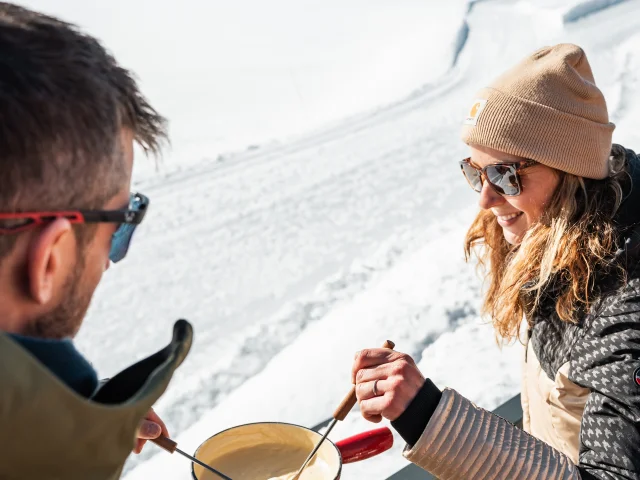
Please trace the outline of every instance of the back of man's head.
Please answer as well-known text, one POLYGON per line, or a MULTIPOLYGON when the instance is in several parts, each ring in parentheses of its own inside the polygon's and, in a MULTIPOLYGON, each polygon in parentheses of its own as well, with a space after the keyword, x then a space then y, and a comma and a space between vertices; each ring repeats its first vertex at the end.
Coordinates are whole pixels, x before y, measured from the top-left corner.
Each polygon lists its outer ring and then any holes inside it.
MULTIPOLYGON (((122 136, 125 130, 147 151, 156 152, 166 137, 165 121, 145 100, 129 72, 118 65, 114 58, 93 38, 64 22, 11 4, 0 3, 0 213, 78 209, 99 209, 120 190, 131 169, 127 167, 122 136)), ((0 276, 4 261, 12 255, 22 235, 0 235, 0 276)), ((74 229, 80 244, 87 243, 95 230, 88 226, 74 229)), ((0 227, 11 227, 12 220, 4 220, 0 227)))

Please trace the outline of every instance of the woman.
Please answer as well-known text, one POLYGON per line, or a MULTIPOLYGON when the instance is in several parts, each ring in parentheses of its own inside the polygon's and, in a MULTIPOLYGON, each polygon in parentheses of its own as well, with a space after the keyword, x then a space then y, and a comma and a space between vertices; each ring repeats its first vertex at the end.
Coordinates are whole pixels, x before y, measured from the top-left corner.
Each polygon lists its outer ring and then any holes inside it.
POLYGON ((614 125, 609 122, 605 101, 593 78, 585 53, 575 45, 564 44, 539 50, 480 92, 463 126, 463 140, 470 146, 471 156, 460 163, 468 183, 479 193, 481 211, 465 237, 467 259, 473 251, 488 271, 483 313, 491 317, 498 335, 505 340, 520 338, 526 343, 522 384, 523 430, 478 407, 451 389, 439 390, 429 379, 425 379, 408 355, 377 348, 358 353, 352 371, 362 414, 372 422, 387 418, 408 444, 404 456, 441 479, 640 479, 640 161, 632 151, 611 143, 614 125), (521 335, 524 317, 527 332, 521 335))

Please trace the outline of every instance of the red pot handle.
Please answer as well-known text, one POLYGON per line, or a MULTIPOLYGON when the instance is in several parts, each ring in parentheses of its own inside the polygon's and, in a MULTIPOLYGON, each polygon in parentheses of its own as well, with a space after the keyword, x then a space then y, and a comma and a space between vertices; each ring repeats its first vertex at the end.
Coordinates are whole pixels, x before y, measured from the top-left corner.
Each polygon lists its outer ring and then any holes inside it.
POLYGON ((388 450, 393 446, 393 435, 388 426, 374 430, 364 432, 342 440, 336 443, 336 445, 340 451, 342 456, 342 463, 346 464, 370 458, 388 450))

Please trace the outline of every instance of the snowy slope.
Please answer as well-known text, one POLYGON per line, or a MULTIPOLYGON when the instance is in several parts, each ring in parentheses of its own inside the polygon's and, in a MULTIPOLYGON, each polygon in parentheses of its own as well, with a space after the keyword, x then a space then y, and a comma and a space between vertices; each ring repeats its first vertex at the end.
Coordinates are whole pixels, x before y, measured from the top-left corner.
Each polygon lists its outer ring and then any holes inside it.
MULTIPOLYGON (((336 0, 273 0, 266 2, 251 0, 181 0, 177 9, 176 3, 150 0, 115 0, 96 2, 81 0, 21 0, 24 4, 62 16, 83 26, 103 40, 123 64, 132 67, 140 78, 145 92, 157 108, 171 119, 172 151, 164 167, 166 171, 216 159, 220 152, 260 144, 302 132, 372 106, 396 100, 399 96, 439 76, 449 67, 451 56, 449 48, 425 50, 418 46, 441 41, 448 46, 448 38, 458 28, 466 0, 456 0, 448 2, 405 0, 351 0, 347 3, 336 0)), ((151 173, 143 162, 135 167, 145 174, 151 173)))
MULTIPOLYGON (((86 330, 87 345, 99 340, 104 348, 92 355, 98 365, 109 362, 112 369, 131 361, 130 328, 124 328, 120 319, 134 312, 141 334, 137 340, 140 351, 148 351, 164 341, 167 329, 158 328, 161 321, 167 328, 176 316, 185 316, 196 324, 198 346, 180 373, 181 388, 175 391, 179 401, 171 417, 188 416, 187 423, 261 368, 270 357, 295 338, 303 326, 364 286, 372 272, 349 267, 357 258, 367 259, 385 240, 417 218, 428 224, 432 219, 422 214, 437 197, 421 157, 439 146, 413 144, 413 137, 422 139, 422 111, 418 120, 409 117, 405 128, 389 133, 386 125, 394 119, 387 115, 381 120, 366 114, 348 123, 278 146, 274 146, 214 163, 177 172, 166 178, 141 179, 139 188, 149 194, 155 204, 131 257, 107 278, 100 291, 86 330), (136 296, 121 287, 123 277, 136 285, 136 296), (273 332, 265 336, 261 325, 268 325, 273 332)), ((378 268, 383 270, 404 245, 396 243, 378 268)), ((404 116, 404 110, 414 106, 398 105, 393 116, 404 116)), ((444 170, 446 177, 455 179, 459 172, 444 170)))
MULTIPOLYGON (((569 40, 586 47, 597 79, 609 101, 612 118, 619 125, 613 140, 634 146, 637 81, 639 3, 634 1, 604 6, 603 2, 533 2, 481 1, 471 6, 454 36, 454 63, 450 70, 400 102, 267 150, 233 157, 229 165, 197 168, 189 175, 178 176, 177 189, 187 181, 197 197, 202 184, 227 181, 228 203, 246 200, 250 214, 237 236, 224 237, 225 254, 266 247, 269 254, 240 260, 242 269, 259 267, 260 274, 249 284, 231 272, 226 282, 238 282, 232 290, 255 289, 258 281, 282 288, 271 301, 250 306, 261 315, 277 307, 261 321, 252 320, 234 347, 227 350, 225 363, 201 367, 210 352, 201 343, 217 342, 215 333, 200 335, 193 355, 199 374, 186 370, 160 404, 172 419, 196 416, 199 421, 176 437, 189 450, 220 429, 251 421, 276 420, 311 425, 328 416, 347 389, 353 352, 364 346, 378 345, 386 336, 420 360, 420 366, 438 385, 453 387, 490 409, 519 391, 519 346, 498 349, 490 327, 478 319, 479 283, 473 268, 462 263, 461 243, 464 230, 474 215, 474 198, 454 165, 465 152, 457 140, 460 118, 476 90, 497 73, 540 46, 569 40), (244 176, 250 170, 269 180, 256 186, 253 175, 243 180, 226 172, 234 169, 244 176), (264 212, 251 211, 250 203, 266 197, 274 200, 264 212), (273 243, 277 232, 286 236, 286 243, 273 243), (306 279, 287 283, 304 272, 306 279), (303 285, 316 288, 310 295, 303 285)), ((403 444, 398 437, 394 451, 366 462, 346 466, 345 475, 351 478, 382 478, 406 464, 399 453, 403 444)), ((188 464, 167 455, 159 455, 132 471, 127 478, 187 478, 188 464)), ((334 440, 370 428, 355 412, 330 435, 334 440)), ((198 231, 201 244, 188 266, 199 271, 196 261, 224 228, 198 231)), ((158 231, 138 243, 154 241, 163 224, 157 220, 158 231)), ((236 337, 225 337, 223 344, 234 342, 236 337)), ((234 323, 244 318, 233 311, 234 323)))
MULTIPOLYGON (((192 451, 211 434, 234 425, 256 421, 282 421, 311 425, 330 415, 349 387, 349 368, 355 351, 365 345, 380 345, 386 336, 392 338, 400 350, 411 352, 438 385, 450 385, 472 398, 482 398, 485 406, 497 406, 517 389, 519 349, 509 348, 504 355, 496 347, 490 326, 479 323, 476 308, 479 284, 472 268, 465 266, 460 255, 459 239, 465 232, 460 226, 471 218, 473 211, 467 210, 433 226, 434 238, 412 238, 418 246, 372 280, 363 291, 333 309, 320 320, 308 326, 296 339, 269 362, 264 370, 237 388, 214 409, 178 437, 182 447, 192 451), (469 358, 479 358, 482 368, 469 364, 469 358), (505 372, 499 380, 493 376, 496 371, 505 372), (453 354, 464 345, 465 355, 453 354), (466 372, 457 379, 451 372, 466 372)), ((399 453, 403 445, 397 439, 394 456, 391 452, 374 460, 345 467, 345 475, 354 478, 382 478, 406 463, 399 453)), ((168 456, 159 456, 135 470, 128 478, 151 478, 162 472, 165 478, 187 478, 184 462, 168 456)), ((370 428, 355 411, 331 433, 331 438, 338 439, 370 428)))
MULTIPOLYGON (((477 197, 464 182, 455 162, 467 152, 458 139, 460 122, 476 90, 505 68, 542 45, 570 40, 585 47, 618 127, 613 140, 639 148, 637 128, 640 1, 475 1, 356 1, 347 9, 342 2, 277 2, 277 8, 265 9, 260 2, 203 2, 184 0, 182 13, 160 2, 113 0, 98 18, 86 1, 66 0, 54 9, 48 0, 23 2, 63 15, 98 33, 125 63, 137 71, 155 103, 173 119, 174 146, 159 174, 138 165, 135 186, 152 197, 152 207, 126 261, 109 271, 98 291, 78 344, 106 376, 166 344, 175 318, 188 318, 196 328, 194 348, 157 407, 183 450, 191 451, 216 431, 245 422, 275 420, 312 425, 329 416, 349 387, 349 372, 354 351, 390 339, 421 362, 422 371, 442 387, 449 385, 489 409, 518 392, 519 347, 497 348, 490 328, 478 316, 481 281, 462 257, 463 232, 475 214, 477 197), (136 46, 122 30, 153 39, 136 46), (256 147, 228 154, 225 149, 251 143, 256 147), (217 30, 229 41, 215 43, 217 30)), ((189 463, 150 445, 128 464, 126 479, 189 478, 189 463)), ((384 478, 406 463, 400 455, 402 443, 398 437, 393 451, 374 459, 345 467, 345 478, 384 478)), ((330 435, 333 440, 370 428, 355 412, 330 435)))

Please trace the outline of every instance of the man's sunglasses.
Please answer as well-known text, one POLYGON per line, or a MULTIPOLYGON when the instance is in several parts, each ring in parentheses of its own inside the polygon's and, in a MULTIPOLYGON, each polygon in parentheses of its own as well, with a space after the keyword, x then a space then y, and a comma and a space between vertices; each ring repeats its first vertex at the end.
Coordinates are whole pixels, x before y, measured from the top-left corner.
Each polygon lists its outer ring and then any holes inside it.
POLYGON ((522 190, 521 180, 518 172, 524 169, 537 164, 535 160, 525 160, 518 162, 508 162, 488 165, 481 169, 474 166, 469 157, 460 162, 461 169, 470 186, 477 192, 481 192, 484 180, 499 194, 507 196, 516 196, 521 194, 522 190))
POLYGON ((131 193, 128 208, 117 210, 78 210, 43 212, 0 213, 0 222, 4 221, 19 222, 17 225, 8 227, 0 225, 0 235, 15 234, 44 224, 60 218, 66 218, 72 224, 107 223, 114 223, 119 225, 112 237, 109 259, 115 264, 126 256, 133 234, 137 226, 142 222, 150 202, 148 197, 139 193, 131 193))

